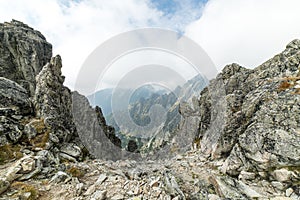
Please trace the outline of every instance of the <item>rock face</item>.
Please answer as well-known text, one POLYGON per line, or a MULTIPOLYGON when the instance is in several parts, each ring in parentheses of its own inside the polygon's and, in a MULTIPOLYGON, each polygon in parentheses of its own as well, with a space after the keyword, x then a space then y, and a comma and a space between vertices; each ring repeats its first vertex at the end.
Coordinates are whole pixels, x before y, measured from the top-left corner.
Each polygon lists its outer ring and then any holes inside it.
POLYGON ((1 98, 0 103, 0 107, 4 108, 15 107, 19 108, 18 112, 21 114, 27 114, 32 112, 32 107, 29 99, 29 95, 28 93, 23 87, 16 83, 10 80, 3 77, 0 77, 0 94, 1 98))
MULTIPOLYGON (((120 148, 121 148, 121 141, 115 134, 115 130, 112 126, 108 126, 104 117, 102 111, 100 107, 96 106, 95 109, 95 110, 100 127, 102 127, 104 131, 104 133, 109 140, 115 145, 120 148)), ((99 140, 101 140, 101 137, 95 137, 99 140)))
POLYGON ((10 23, 0 24, 0 56, 1 54, 0 63, 0 76, 5 77, 11 80, 16 82, 22 86, 33 95, 35 88, 35 76, 40 72, 42 68, 50 59, 52 55, 52 45, 48 43, 43 35, 39 32, 33 29, 19 21, 14 20, 10 23))
POLYGON ((15 143, 19 141, 23 134, 22 132, 23 126, 19 121, 27 115, 30 115, 33 111, 31 102, 30 101, 28 93, 25 89, 18 84, 10 80, 0 76, 0 136, 0 146, 6 144, 10 141, 15 143))
POLYGON ((64 168, 61 162, 66 160, 76 162, 82 160, 87 154, 77 134, 72 113, 72 102, 71 91, 63 85, 64 78, 61 74, 61 69, 62 65, 60 55, 51 59, 52 51, 52 46, 46 40, 43 35, 17 20, 10 23, 0 24, 0 98, 0 164, 4 164, 11 161, 28 155, 33 156, 26 160, 20 167, 25 169, 13 168, 20 174, 11 180, 7 180, 1 176, 0 191, 1 193, 6 190, 10 183, 15 179, 22 180, 26 180, 36 176, 44 177, 51 176, 54 170, 64 168))
POLYGON ((1 98, 0 102, 1 110, 0 126, 1 132, 0 137, 3 144, 11 142, 16 143, 21 140, 39 148, 43 148, 52 149, 58 153, 61 146, 65 146, 65 143, 74 143, 78 138, 73 120, 72 111, 72 104, 71 93, 69 89, 63 86, 64 78, 61 74, 61 69, 62 65, 60 55, 51 59, 52 51, 52 46, 46 40, 43 35, 24 24, 14 20, 10 23, 0 24, 0 37, 1 41, 0 52, 1 56, 0 63, 0 94, 1 98))
POLYGON ((46 64, 41 71, 36 77, 36 88, 34 96, 34 104, 37 117, 43 118, 46 124, 50 126, 55 135, 59 140, 61 142, 69 142, 72 138, 75 133, 75 126, 73 121, 72 110, 72 106, 71 91, 67 87, 63 86, 64 78, 61 74, 62 62, 60 56, 57 56, 51 59, 50 63, 46 64))
MULTIPOLYGON (((290 43, 284 52, 276 56, 253 70, 248 70, 235 64, 226 66, 222 72, 217 78, 224 81, 227 104, 227 117, 224 129, 218 142, 218 146, 216 150, 218 154, 225 154, 231 151, 237 141, 242 147, 249 146, 245 151, 247 152, 251 151, 255 152, 263 150, 268 152, 279 153, 276 148, 278 144, 270 141, 277 141, 283 144, 290 143, 291 147, 299 148, 299 146, 294 146, 293 142, 298 143, 299 139, 299 135, 297 131, 299 127, 299 109, 300 97, 298 93, 297 84, 300 58, 300 41, 296 40, 290 43), (249 148, 253 141, 254 146, 249 148), (287 139, 285 133, 289 135, 287 139)), ((202 115, 201 121, 209 121, 210 115, 202 115)), ((289 150, 295 153, 294 159, 298 160, 299 152, 294 149, 289 150)), ((206 104, 205 93, 200 100, 200 105, 206 104)))
POLYGON ((226 159, 222 167, 222 171, 234 177, 247 177, 247 173, 253 173, 249 179, 266 179, 269 181, 279 181, 285 188, 300 180, 299 168, 300 164, 300 136, 299 132, 300 124, 300 96, 299 89, 300 40, 295 40, 288 44, 284 51, 255 69, 247 69, 236 64, 226 66, 220 74, 215 79, 211 81, 209 86, 202 91, 200 99, 192 111, 187 109, 188 105, 182 105, 182 113, 188 119, 194 114, 195 121, 191 126, 191 131, 195 131, 195 139, 200 141, 202 153, 210 155, 212 159, 226 159), (224 120, 221 127, 215 120, 219 116, 223 116, 224 120), (222 95, 214 101, 213 95, 222 95), (213 109, 214 105, 218 108, 217 111, 213 109), (212 88, 222 88, 223 90, 212 89, 212 88), (221 87, 216 86, 221 83, 223 83, 221 87))
MULTIPOLYGON (((235 135, 236 141, 231 147, 232 149, 224 167, 227 173, 234 175, 240 173, 242 170, 258 172, 265 171, 272 173, 270 179, 276 178, 272 171, 279 169, 294 169, 300 166, 300 137, 299 133, 300 117, 300 106, 299 83, 300 77, 296 76, 299 72, 300 54, 300 40, 295 40, 288 45, 285 51, 252 71, 244 83, 247 89, 242 91, 250 91, 243 94, 243 100, 239 109, 242 117, 241 124, 235 135)), ((222 144, 227 141, 228 136, 224 135, 220 144, 220 150, 222 144)), ((299 170, 291 180, 295 179, 299 181, 299 170)))

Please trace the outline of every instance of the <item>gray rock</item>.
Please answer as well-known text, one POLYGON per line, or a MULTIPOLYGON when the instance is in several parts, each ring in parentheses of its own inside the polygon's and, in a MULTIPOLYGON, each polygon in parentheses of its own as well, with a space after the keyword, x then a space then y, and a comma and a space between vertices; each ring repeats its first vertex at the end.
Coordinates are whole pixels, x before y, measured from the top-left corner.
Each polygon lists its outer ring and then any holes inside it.
POLYGON ((288 188, 287 190, 286 188, 286 196, 289 197, 291 196, 294 191, 292 188, 288 188))
POLYGON ((166 190, 169 194, 173 196, 176 195, 180 195, 181 199, 186 199, 184 194, 181 190, 177 182, 176 181, 175 177, 173 175, 166 173, 165 174, 165 180, 166 190))
POLYGON ((14 143, 18 142, 20 138, 21 138, 23 133, 16 124, 15 126, 10 126, 12 127, 9 133, 8 134, 9 139, 14 143))
POLYGON ((2 178, 0 178, 0 194, 1 194, 6 191, 9 187, 10 186, 10 182, 2 178))
POLYGON ((56 144, 58 144, 59 143, 59 139, 55 134, 51 132, 49 135, 49 140, 56 144))
POLYGON ((81 195, 84 188, 84 184, 82 183, 78 183, 76 186, 76 190, 77 196, 81 195))
POLYGON ((59 153, 59 156, 61 160, 65 160, 73 162, 76 162, 77 161, 76 158, 73 157, 67 154, 63 153, 59 153))
POLYGON ((28 139, 33 139, 35 136, 36 138, 37 132, 34 126, 32 124, 35 122, 31 122, 27 124, 26 124, 24 128, 24 132, 27 136, 28 139))
POLYGON ((40 32, 33 29, 19 21, 13 20, 9 23, 0 24, 0 44, 1 42, 0 51, 0 77, 4 77, 16 82, 23 86, 26 90, 33 94, 35 89, 35 76, 39 73, 42 68, 50 59, 52 55, 52 45, 47 42, 45 38, 40 32))
POLYGON ((31 172, 27 174, 25 174, 17 179, 19 180, 20 181, 28 180, 32 178, 40 173, 42 169, 39 167, 36 168, 36 169, 31 172))
POLYGON ((238 175, 239 180, 251 180, 255 179, 256 175, 255 173, 251 172, 241 171, 239 177, 238 175))
POLYGON ((52 178, 50 181, 50 183, 60 183, 65 181, 70 178, 69 175, 64 172, 60 171, 58 171, 52 178))
MULTIPOLYGON (((13 111, 15 113, 23 114, 27 114, 32 112, 32 108, 28 93, 24 88, 15 82, 6 78, 2 77, 0 77, 0 107, 5 108, 13 107, 17 108, 17 112, 13 111)), ((13 114, 11 110, 11 114, 13 114)))
POLYGON ((106 199, 106 197, 107 191, 105 190, 103 191, 96 191, 91 197, 92 200, 102 200, 106 199))
POLYGON ((28 173, 34 170, 35 168, 35 160, 29 157, 29 158, 24 159, 21 164, 22 169, 22 173, 28 173))
POLYGON ((123 200, 124 199, 124 195, 120 194, 118 194, 116 195, 112 197, 111 196, 111 200, 123 200))
POLYGON ((72 143, 66 143, 62 145, 60 150, 61 152, 76 158, 80 158, 78 157, 82 156, 82 152, 80 148, 74 144, 72 143))
POLYGON ((88 151, 96 157, 101 159, 118 160, 122 158, 123 154, 120 147, 120 139, 116 140, 113 139, 118 137, 115 135, 114 131, 106 132, 107 125, 104 123, 105 119, 101 113, 99 108, 94 109, 90 106, 88 101, 85 96, 81 95, 77 92, 73 92, 72 96, 73 102, 73 113, 74 119, 78 133, 80 136, 81 141, 85 144, 88 151), (116 144, 113 142, 116 141, 116 144))
POLYGON ((263 197, 263 195, 254 190, 250 187, 246 185, 246 184, 241 181, 238 181, 239 186, 238 184, 238 186, 240 191, 242 191, 242 193, 246 195, 248 198, 253 199, 263 197))
MULTIPOLYGON (((0 138, 0 146, 4 146, 4 145, 8 144, 8 141, 5 135, 1 135, 0 138)), ((0 130, 1 130, 1 129, 0 128, 0 130)), ((3 133, 3 132, 2 131, 2 133, 3 133)))
POLYGON ((63 86, 64 78, 61 74, 61 69, 62 65, 60 56, 55 56, 57 57, 52 58, 50 63, 44 66, 40 73, 37 75, 36 80, 37 84, 34 96, 34 104, 37 116, 41 118, 47 119, 46 124, 51 127, 51 129, 61 141, 65 142, 69 142, 74 136, 75 132, 75 126, 73 121, 72 112, 72 105, 71 92, 67 87, 63 86))
MULTIPOLYGON (((195 137, 201 139, 201 152, 211 155, 211 159, 223 158, 227 158, 223 166, 223 171, 233 176, 237 176, 243 171, 250 171, 255 174, 263 172, 271 172, 279 168, 291 166, 299 166, 300 154, 300 137, 299 133, 300 115, 300 97, 297 93, 297 74, 299 73, 300 53, 300 40, 294 40, 288 45, 284 51, 273 58, 252 70, 244 68, 236 64, 226 66, 216 78, 210 82, 209 86, 203 90, 199 101, 199 105, 194 112, 200 112, 196 117, 200 123, 191 124, 191 130, 195 130, 195 137), (225 121, 217 120, 222 117, 225 121)), ((280 178, 277 176, 281 181, 288 181, 286 176, 280 178)), ((299 177, 294 176, 294 180, 299 180, 299 177)))
POLYGON ((50 62, 45 65, 41 71, 36 77, 36 88, 33 100, 36 114, 39 118, 43 118, 45 126, 49 128, 49 137, 50 145, 48 149, 52 149, 57 146, 58 150, 56 153, 62 158, 71 161, 81 160, 83 155, 82 150, 84 147, 79 139, 74 122, 72 106, 72 100, 71 93, 69 89, 63 85, 64 79, 61 73, 62 63, 60 56, 55 56, 57 57, 52 58, 50 62))
POLYGON ((280 170, 275 170, 272 172, 273 176, 277 181, 282 182, 286 182, 291 180, 293 176, 293 172, 290 171, 286 169, 278 169, 280 170))
POLYGON ((101 174, 97 180, 95 184, 96 185, 101 185, 107 178, 108 177, 104 174, 101 174))
POLYGON ((83 195, 86 196, 90 196, 95 192, 96 188, 96 186, 95 185, 91 185, 83 195))

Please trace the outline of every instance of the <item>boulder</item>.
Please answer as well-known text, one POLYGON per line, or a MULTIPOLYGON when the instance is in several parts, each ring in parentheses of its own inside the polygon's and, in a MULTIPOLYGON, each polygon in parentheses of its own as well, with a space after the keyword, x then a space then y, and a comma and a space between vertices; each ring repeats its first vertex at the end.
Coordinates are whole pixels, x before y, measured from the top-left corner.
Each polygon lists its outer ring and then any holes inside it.
POLYGON ((32 108, 31 103, 29 99, 29 95, 27 91, 21 86, 15 82, 6 78, 2 77, 0 77, 0 106, 2 109, 3 114, 4 114, 8 115, 9 113, 14 114, 22 114, 24 115, 32 113, 32 108), (7 110, 10 108, 12 110, 7 110), (3 109, 6 108, 6 110, 3 109))

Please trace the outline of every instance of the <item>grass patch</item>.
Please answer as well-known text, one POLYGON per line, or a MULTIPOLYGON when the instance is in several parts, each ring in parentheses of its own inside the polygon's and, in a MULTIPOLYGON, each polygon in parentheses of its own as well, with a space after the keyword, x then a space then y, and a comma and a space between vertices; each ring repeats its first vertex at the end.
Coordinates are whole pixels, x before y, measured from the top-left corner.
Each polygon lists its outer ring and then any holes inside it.
POLYGON ((67 174, 68 173, 74 177, 80 178, 84 176, 84 172, 80 169, 76 167, 72 166, 74 167, 72 167, 67 170, 67 174))
POLYGON ((38 135, 34 138, 30 140, 31 145, 35 146, 36 147, 43 148, 43 150, 46 146, 47 141, 48 143, 50 131, 47 130, 45 133, 38 135))
POLYGON ((12 182, 11 189, 17 190, 19 192, 13 196, 17 196, 20 197, 23 196, 21 195, 25 193, 29 193, 31 194, 28 199, 29 200, 35 200, 37 199, 39 194, 37 189, 33 186, 22 182, 14 182, 13 184, 12 182))
POLYGON ((278 90, 279 92, 284 91, 292 87, 292 84, 287 80, 286 80, 282 82, 281 83, 278 88, 278 90))
POLYGON ((15 159, 19 159, 23 157, 23 155, 20 151, 21 147, 18 145, 7 144, 3 146, 0 146, 0 164, 3 164, 7 162, 8 161, 15 159))
POLYGON ((31 125, 35 128, 38 134, 41 134, 47 131, 47 128, 44 123, 44 119, 40 118, 42 119, 39 119, 32 121, 31 125))
POLYGON ((40 118, 42 119, 36 119, 31 121, 31 124, 35 129, 37 133, 37 136, 31 139, 29 139, 29 143, 33 146, 40 148, 45 148, 48 141, 49 141, 49 137, 50 131, 45 125, 44 123, 44 119, 40 118))

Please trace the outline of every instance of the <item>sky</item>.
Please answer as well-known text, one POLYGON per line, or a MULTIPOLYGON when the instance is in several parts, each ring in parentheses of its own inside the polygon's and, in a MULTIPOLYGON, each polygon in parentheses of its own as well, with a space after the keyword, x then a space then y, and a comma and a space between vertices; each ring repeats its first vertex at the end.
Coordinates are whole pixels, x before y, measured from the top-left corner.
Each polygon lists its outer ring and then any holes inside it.
POLYGON ((19 20, 42 32, 53 46, 53 55, 60 54, 63 60, 63 73, 66 77, 65 85, 73 89, 78 72, 88 55, 98 46, 112 37, 124 32, 133 30, 137 28, 158 27, 176 31, 185 36, 190 38, 203 48, 214 63, 219 71, 227 64, 236 63, 248 68, 254 68, 283 50, 288 42, 300 37, 300 10, 300 0, 169 0, 13 0, 0 0, 0 22, 9 21, 13 19, 19 20))

